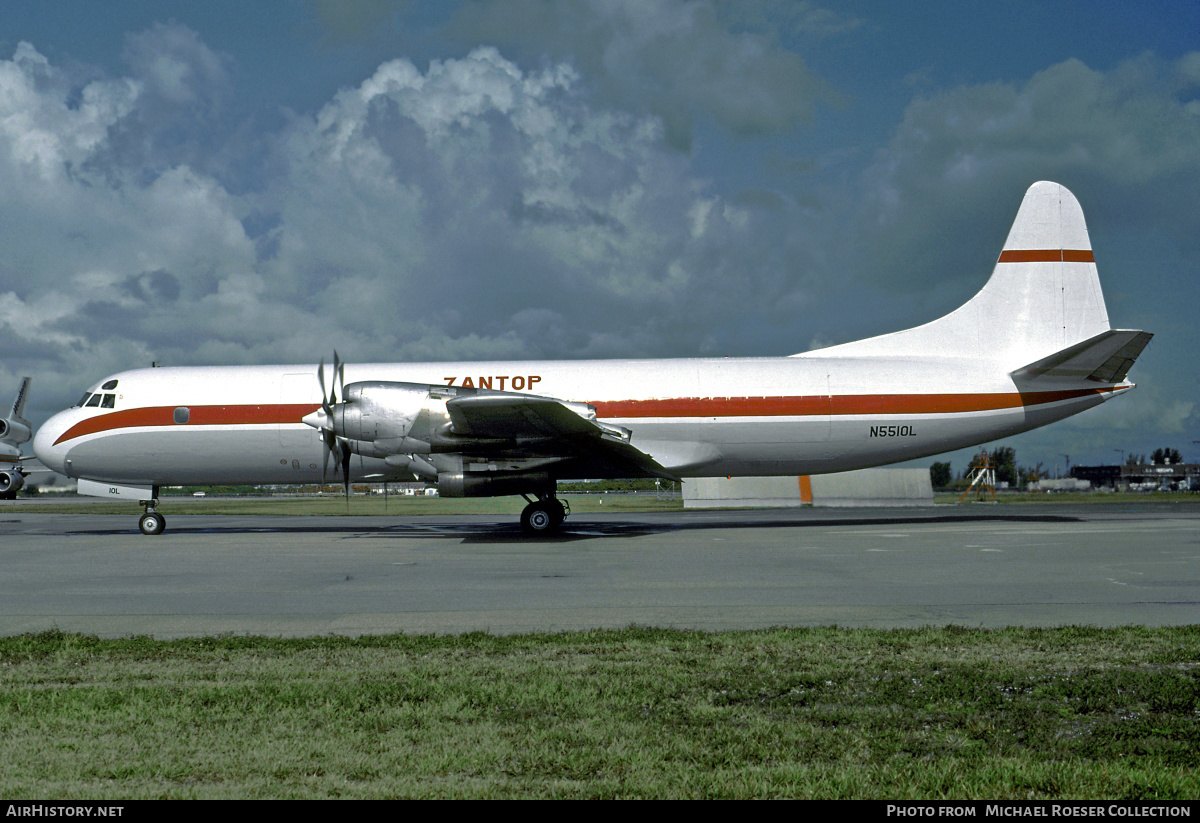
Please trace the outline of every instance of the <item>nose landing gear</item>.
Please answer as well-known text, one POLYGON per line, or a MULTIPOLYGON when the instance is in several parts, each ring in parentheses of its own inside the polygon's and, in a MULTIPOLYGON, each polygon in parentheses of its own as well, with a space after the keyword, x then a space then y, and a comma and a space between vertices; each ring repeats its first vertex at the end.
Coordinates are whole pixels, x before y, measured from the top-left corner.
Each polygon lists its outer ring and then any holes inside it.
POLYGON ((148 500, 139 501, 144 509, 144 513, 139 520, 139 530, 145 535, 157 535, 162 533, 165 528, 165 519, 161 514, 157 513, 156 508, 158 502, 156 497, 148 500))

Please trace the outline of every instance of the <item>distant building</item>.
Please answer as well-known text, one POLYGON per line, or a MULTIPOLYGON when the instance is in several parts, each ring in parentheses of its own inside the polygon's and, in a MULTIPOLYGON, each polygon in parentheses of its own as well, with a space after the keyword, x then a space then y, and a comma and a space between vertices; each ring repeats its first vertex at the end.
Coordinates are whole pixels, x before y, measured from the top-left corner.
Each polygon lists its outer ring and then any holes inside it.
POLYGON ((840 473, 808 476, 771 477, 693 478, 683 484, 684 508, 771 507, 810 505, 819 506, 933 506, 933 493, 928 469, 875 468, 840 473))
POLYGON ((1070 476, 1075 479, 1089 481, 1091 486, 1099 488, 1103 487, 1116 488, 1121 485, 1121 467, 1116 465, 1084 466, 1077 465, 1070 468, 1070 476))
POLYGON ((1077 492, 1090 490, 1094 484, 1089 480, 1071 477, 1070 478, 1050 479, 1039 480, 1028 484, 1029 491, 1077 492))
POLYGON ((1073 478, 1090 481, 1095 487, 1128 488, 1139 490, 1159 489, 1184 491, 1200 490, 1200 464, 1177 463, 1173 464, 1139 464, 1116 466, 1073 466, 1070 473, 1073 478))

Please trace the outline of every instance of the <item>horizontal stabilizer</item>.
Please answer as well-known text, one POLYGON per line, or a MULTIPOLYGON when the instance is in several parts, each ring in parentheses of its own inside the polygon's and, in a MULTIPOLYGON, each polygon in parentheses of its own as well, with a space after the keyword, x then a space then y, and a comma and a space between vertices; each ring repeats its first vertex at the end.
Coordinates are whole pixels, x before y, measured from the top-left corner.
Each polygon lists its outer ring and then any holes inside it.
POLYGON ((1072 381, 1085 380, 1107 384, 1121 383, 1137 358, 1153 336, 1148 332, 1133 330, 1109 330, 1011 372, 1013 378, 1026 381, 1035 380, 1045 381, 1050 380, 1072 381))

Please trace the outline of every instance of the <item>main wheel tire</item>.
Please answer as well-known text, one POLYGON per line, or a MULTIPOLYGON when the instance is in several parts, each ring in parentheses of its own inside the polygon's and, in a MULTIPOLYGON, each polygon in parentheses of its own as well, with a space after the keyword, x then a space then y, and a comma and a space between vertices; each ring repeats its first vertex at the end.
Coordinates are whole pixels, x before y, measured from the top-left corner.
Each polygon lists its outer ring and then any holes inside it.
POLYGON ((162 533, 165 528, 165 518, 161 515, 155 512, 143 514, 139 521, 139 529, 145 535, 157 535, 162 533))
POLYGON ((538 501, 525 507, 521 515, 521 527, 528 534, 536 536, 543 536, 555 532, 562 521, 562 517, 557 515, 561 510, 556 501, 538 501))

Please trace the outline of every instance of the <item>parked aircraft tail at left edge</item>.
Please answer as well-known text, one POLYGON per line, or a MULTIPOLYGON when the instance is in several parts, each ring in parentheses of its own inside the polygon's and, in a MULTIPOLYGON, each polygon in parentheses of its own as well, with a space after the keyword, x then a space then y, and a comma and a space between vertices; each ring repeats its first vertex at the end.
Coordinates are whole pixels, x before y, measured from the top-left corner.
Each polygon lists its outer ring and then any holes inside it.
POLYGON ((932 455, 1016 434, 1082 412, 1134 387, 1126 376, 1152 334, 1111 328, 1082 209, 1070 190, 1045 180, 1028 189, 990 277, 976 296, 954 312, 919 327, 787 357, 650 360, 347 364, 335 354, 331 365, 159 368, 119 372, 92 386, 75 406, 52 417, 34 437, 34 450, 47 467, 78 479, 80 493, 138 501, 146 508, 140 526, 147 535, 163 531, 156 496, 163 485, 343 483, 425 480, 447 497, 522 495, 527 501, 521 524, 531 534, 553 534, 569 512, 556 495, 557 481, 582 478, 801 475, 845 471, 932 455))
POLYGON ((24 377, 20 384, 16 398, 8 415, 0 419, 0 499, 14 499, 17 493, 24 485, 28 472, 22 470, 22 458, 20 446, 31 439, 32 433, 30 425, 24 418, 24 409, 31 381, 31 377, 24 377))

